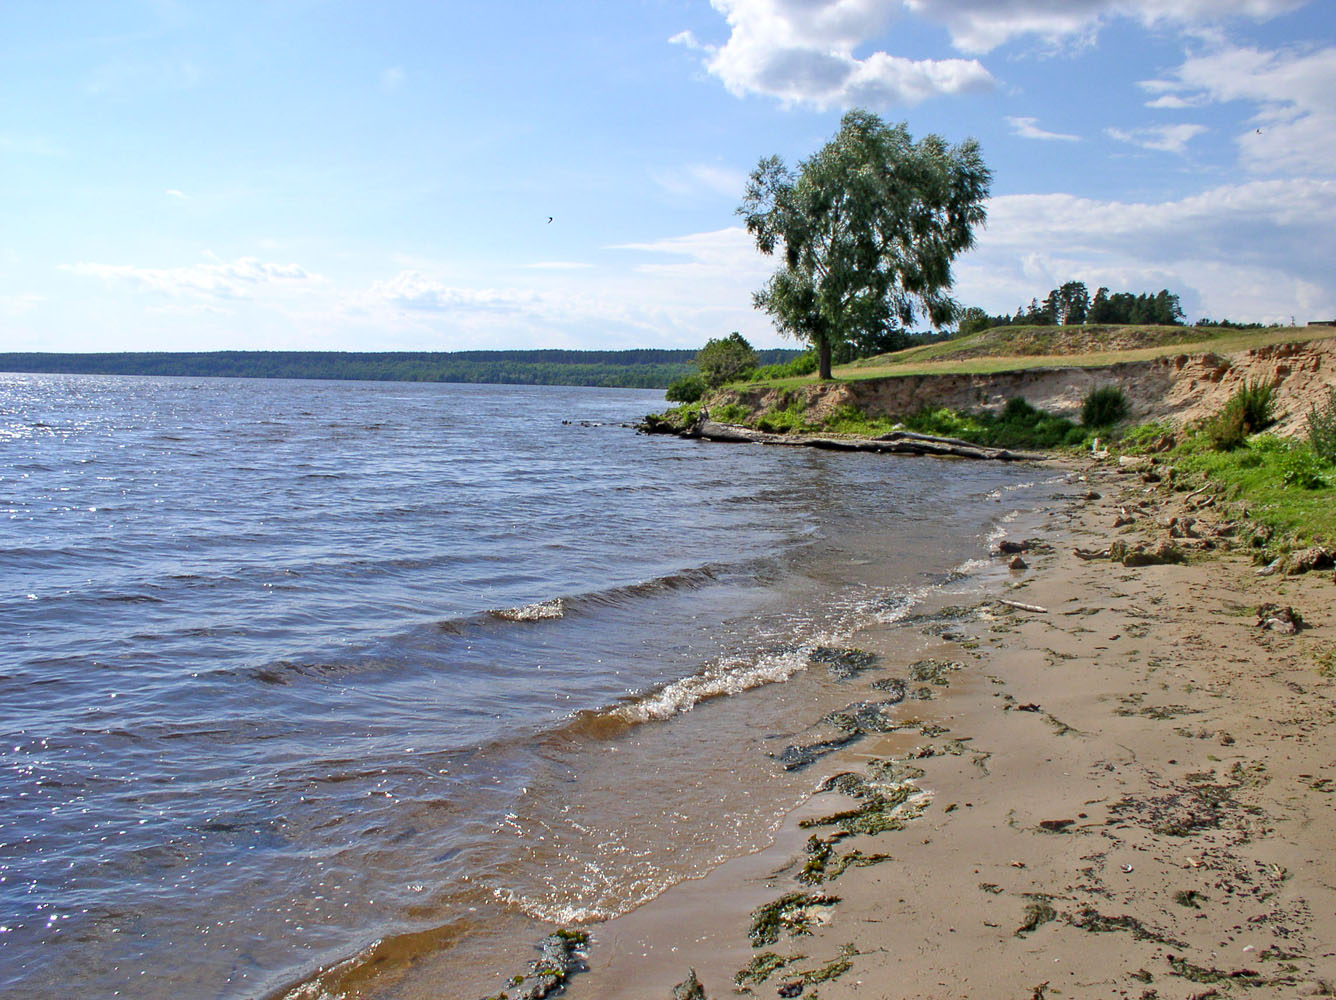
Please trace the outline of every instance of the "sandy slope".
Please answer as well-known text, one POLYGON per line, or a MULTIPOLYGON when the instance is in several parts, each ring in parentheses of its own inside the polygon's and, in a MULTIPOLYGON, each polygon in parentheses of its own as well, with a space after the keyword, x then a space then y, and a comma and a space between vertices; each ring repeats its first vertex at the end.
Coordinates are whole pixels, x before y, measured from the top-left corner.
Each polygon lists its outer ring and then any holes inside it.
MULTIPOLYGON (((901 829, 831 839, 833 859, 856 850, 891 857, 818 884, 802 885, 805 844, 812 834, 830 839, 835 826, 800 828, 797 823, 866 804, 835 789, 816 794, 795 814, 770 850, 727 864, 708 878, 679 886, 642 909, 594 930, 588 971, 571 982, 570 997, 667 997, 694 967, 711 998, 737 995, 733 976, 758 954, 793 960, 763 980, 746 986, 753 996, 928 998, 1327 996, 1336 984, 1336 683, 1322 675, 1316 657, 1336 649, 1331 571, 1294 578, 1258 577, 1245 559, 1195 550, 1190 564, 1132 567, 1075 557, 1074 549, 1164 536, 1165 503, 1182 503, 1128 470, 1094 466, 1055 503, 1048 523, 1032 529, 1053 549, 1027 553, 1013 587, 993 595, 1046 610, 1022 611, 988 599, 969 611, 882 628, 859 637, 888 667, 849 687, 849 701, 886 697, 868 686, 926 657, 965 664, 947 676, 948 686, 910 683, 911 697, 894 709, 903 729, 858 744, 858 752, 824 757, 810 768, 814 784, 848 771, 866 777, 877 760, 899 759, 890 779, 912 782, 901 829), (755 908, 793 891, 839 896, 839 902, 787 914, 811 933, 792 936, 781 926, 774 944, 752 948, 747 915, 755 908), (1255 607, 1269 600, 1300 610, 1309 627, 1291 636, 1258 628, 1255 607), (1114 529, 1115 516, 1126 505, 1138 517, 1134 524, 1114 529), (916 688, 934 689, 932 701, 914 701, 916 688)), ((1209 509, 1195 533, 1209 534, 1209 509)))

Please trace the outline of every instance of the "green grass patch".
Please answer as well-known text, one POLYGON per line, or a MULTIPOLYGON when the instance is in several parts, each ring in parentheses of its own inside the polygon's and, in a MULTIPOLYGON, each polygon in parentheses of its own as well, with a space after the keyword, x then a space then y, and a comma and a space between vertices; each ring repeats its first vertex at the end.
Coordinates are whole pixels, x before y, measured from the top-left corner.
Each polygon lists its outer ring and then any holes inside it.
POLYGON ((996 414, 985 412, 968 413, 942 408, 924 410, 905 419, 904 424, 908 429, 922 433, 958 438, 978 444, 994 447, 1048 449, 1082 446, 1086 441, 1090 432, 1066 419, 1036 409, 1020 398, 1013 398, 996 414))
POLYGON ((1323 461, 1308 443, 1264 435, 1248 438, 1242 446, 1229 451, 1216 451, 1206 434, 1192 435, 1164 457, 1179 471, 1175 481, 1190 487, 1210 485, 1251 520, 1266 527, 1280 548, 1332 543, 1336 538, 1336 466, 1323 461))

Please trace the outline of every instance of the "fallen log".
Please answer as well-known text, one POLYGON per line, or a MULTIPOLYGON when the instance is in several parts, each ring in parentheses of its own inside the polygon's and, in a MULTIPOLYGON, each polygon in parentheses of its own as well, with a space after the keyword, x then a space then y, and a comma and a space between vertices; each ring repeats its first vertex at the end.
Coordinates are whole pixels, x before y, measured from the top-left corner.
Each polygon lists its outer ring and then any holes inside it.
POLYGON ((899 431, 876 437, 847 437, 773 434, 737 425, 721 423, 707 418, 697 423, 691 430, 691 436, 711 441, 734 443, 752 443, 781 446, 817 448, 831 450, 920 455, 1003 461, 1041 461, 1049 457, 1042 454, 1021 452, 972 444, 963 440, 899 431))

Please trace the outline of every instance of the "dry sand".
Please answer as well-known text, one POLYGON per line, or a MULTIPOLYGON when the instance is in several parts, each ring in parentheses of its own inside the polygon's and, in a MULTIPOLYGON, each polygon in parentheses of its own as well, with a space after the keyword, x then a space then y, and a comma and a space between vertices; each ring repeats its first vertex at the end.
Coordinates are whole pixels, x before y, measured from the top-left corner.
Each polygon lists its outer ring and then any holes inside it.
POLYGON ((1106 559, 1082 560, 1074 549, 1167 538, 1163 518, 1183 511, 1184 498, 1106 463, 1082 470, 1042 523, 1025 529, 1052 546, 1022 556, 1029 565, 975 606, 865 632, 858 644, 882 655, 882 667, 848 682, 847 701, 887 699, 871 682, 907 673, 924 658, 964 664, 941 684, 910 682, 910 697, 893 709, 900 728, 822 758, 808 769, 814 790, 842 772, 865 779, 813 794, 789 819, 772 848, 725 865, 592 932, 587 969, 567 987, 571 998, 668 997, 694 968, 709 997, 934 998, 1161 998, 1330 995, 1336 985, 1336 669, 1332 572, 1260 578, 1245 556, 1221 553, 1208 510, 1193 510, 1201 540, 1183 539, 1190 563, 1129 568, 1106 559), (833 905, 788 908, 773 943, 754 948, 747 938, 754 910, 791 892, 839 897, 833 905), (840 836, 837 825, 802 827, 802 822, 907 796, 893 813, 867 811, 845 825, 883 820, 898 828, 840 836), (832 861, 859 851, 844 873, 816 884, 800 881, 813 834, 828 842, 832 861), (1258 627, 1256 608, 1267 601, 1295 607, 1308 625, 1293 636, 1258 627), (738 971, 768 952, 786 963, 761 981, 735 986, 738 971), (1122 507, 1135 523, 1114 527, 1122 507), (998 603, 999 598, 1044 610, 1023 610, 998 603), (914 700, 926 686, 936 697, 914 700))

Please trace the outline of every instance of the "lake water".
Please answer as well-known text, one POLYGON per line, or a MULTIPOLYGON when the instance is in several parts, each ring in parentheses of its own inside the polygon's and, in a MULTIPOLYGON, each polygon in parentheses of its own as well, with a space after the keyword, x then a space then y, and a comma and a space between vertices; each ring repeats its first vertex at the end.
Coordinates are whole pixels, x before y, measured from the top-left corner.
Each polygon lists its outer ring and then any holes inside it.
POLYGON ((356 991, 361 964, 471 946, 500 956, 514 927, 609 918, 765 840, 792 801, 793 785, 765 754, 739 754, 796 709, 755 699, 808 671, 808 653, 876 620, 892 620, 986 549, 999 518, 1026 498, 1034 468, 692 442, 636 434, 627 424, 663 404, 658 392, 550 387, 0 375, 0 996, 221 998, 356 991))

